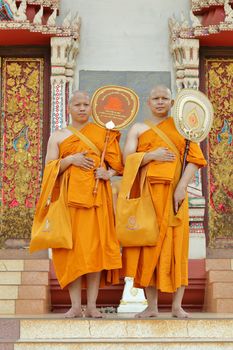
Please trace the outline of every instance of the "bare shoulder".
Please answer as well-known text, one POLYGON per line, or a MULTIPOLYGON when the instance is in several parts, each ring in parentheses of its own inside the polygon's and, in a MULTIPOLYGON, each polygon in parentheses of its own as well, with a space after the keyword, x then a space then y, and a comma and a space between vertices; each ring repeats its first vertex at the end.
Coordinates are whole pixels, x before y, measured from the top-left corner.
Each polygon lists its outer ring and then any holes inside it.
POLYGON ((143 123, 139 123, 139 122, 133 125, 129 131, 130 134, 138 137, 144 132, 149 129, 149 126, 143 123))
POLYGON ((59 144, 72 134, 71 131, 65 128, 58 130, 52 133, 49 139, 49 142, 54 144, 55 143, 59 145, 59 144))

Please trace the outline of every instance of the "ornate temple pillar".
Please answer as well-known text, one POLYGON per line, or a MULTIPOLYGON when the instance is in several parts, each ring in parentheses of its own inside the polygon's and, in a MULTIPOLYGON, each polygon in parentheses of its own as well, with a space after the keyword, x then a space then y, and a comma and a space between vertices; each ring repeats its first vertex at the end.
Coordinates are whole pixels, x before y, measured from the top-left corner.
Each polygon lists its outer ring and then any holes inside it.
POLYGON ((67 103, 71 94, 73 86, 73 80, 74 72, 78 50, 78 41, 77 41, 71 37, 52 37, 51 40, 51 122, 50 127, 51 133, 54 131, 63 127, 67 124, 68 120, 67 111, 67 103))
MULTIPOLYGON (((189 38, 180 38, 179 36, 183 26, 176 23, 173 18, 170 22, 171 43, 170 46, 173 59, 175 74, 176 86, 178 91, 184 88, 199 89, 199 39, 189 38)), ((201 175, 200 170, 196 172, 195 177, 188 187, 189 199, 190 234, 190 239, 189 258, 194 259, 202 259, 206 257, 206 243, 204 225, 205 199, 202 193, 202 186, 201 175)), ((186 28, 182 29, 186 30, 186 28)))
POLYGON ((179 39, 176 39, 178 40, 172 42, 171 47, 171 52, 173 59, 174 68, 176 85, 178 91, 184 87, 184 74, 185 74, 184 70, 182 52, 182 46, 179 39))
POLYGON ((176 84, 178 91, 184 88, 188 88, 199 89, 199 39, 185 39, 177 38, 171 43, 171 53, 172 53, 175 72, 175 76, 176 84))
POLYGON ((184 68, 184 87, 187 88, 197 89, 198 91, 199 85, 199 40, 197 39, 179 39, 183 41, 182 42, 183 62, 184 68))
MULTIPOLYGON (((198 89, 199 87, 199 39, 187 39, 177 38, 173 43, 172 47, 174 60, 174 65, 176 73, 176 85, 178 90, 183 88, 198 89)), ((190 248, 189 257, 193 259, 206 258, 206 245, 205 238, 204 221, 205 199, 202 194, 202 188, 201 175, 200 171, 197 171, 192 183, 188 187, 189 198, 190 234, 190 248)))
MULTIPOLYGON (((74 86, 74 78, 76 62, 77 57, 79 50, 79 43, 78 41, 74 39, 71 44, 67 53, 66 73, 66 106, 68 103, 69 99, 72 94, 72 93, 74 86)), ((69 119, 68 112, 66 114, 66 124, 70 123, 69 122, 69 119)))
POLYGON ((51 120, 50 129, 51 133, 58 129, 62 128, 66 121, 66 70, 67 56, 67 52, 71 43, 72 38, 62 37, 52 37, 51 40, 51 120))

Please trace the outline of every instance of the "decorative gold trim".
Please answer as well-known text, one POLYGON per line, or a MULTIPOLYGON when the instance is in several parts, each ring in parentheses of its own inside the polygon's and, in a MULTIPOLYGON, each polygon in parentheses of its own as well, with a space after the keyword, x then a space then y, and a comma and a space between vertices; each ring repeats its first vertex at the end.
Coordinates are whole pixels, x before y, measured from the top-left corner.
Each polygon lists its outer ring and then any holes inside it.
POLYGON ((59 8, 60 6, 60 0, 27 0, 27 3, 30 4, 37 5, 41 5, 45 7, 49 7, 53 9, 55 8, 59 8))
POLYGON ((55 1, 47 0, 22 0, 18 8, 14 2, 9 4, 13 14, 13 19, 8 21, 4 20, 0 20, 0 30, 28 30, 32 32, 40 33, 55 36, 70 37, 79 40, 80 36, 80 31, 81 21, 79 16, 77 12, 72 18, 71 12, 66 16, 62 24, 59 26, 56 25, 56 19, 58 15, 59 5, 59 0, 53 0, 55 1), (28 19, 28 6, 35 8, 35 14, 33 19, 28 19), (40 5, 40 9, 38 11, 38 5, 40 5), (45 18, 47 18, 45 24, 44 22, 45 18), (48 10, 50 7, 50 11, 48 10))
MULTIPOLYGON (((223 6, 226 1, 227 0, 192 0, 192 10, 195 12, 199 12, 203 10, 205 10, 211 7, 216 6, 223 6)), ((229 0, 229 4, 233 4, 233 1, 231 0, 229 0)))

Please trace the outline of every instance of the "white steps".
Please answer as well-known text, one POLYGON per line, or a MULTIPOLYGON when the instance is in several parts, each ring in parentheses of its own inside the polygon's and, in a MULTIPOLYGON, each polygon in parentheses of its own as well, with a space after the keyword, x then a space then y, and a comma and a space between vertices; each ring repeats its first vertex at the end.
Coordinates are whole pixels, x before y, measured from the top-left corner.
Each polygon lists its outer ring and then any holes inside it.
POLYGON ((89 319, 54 319, 54 314, 52 319, 20 319, 19 324, 19 339, 14 342, 13 350, 102 350, 189 350, 214 350, 218 349, 233 350, 233 318, 215 319, 190 319, 186 320, 168 319, 146 319, 140 320, 132 319, 101 319, 97 320, 89 319))

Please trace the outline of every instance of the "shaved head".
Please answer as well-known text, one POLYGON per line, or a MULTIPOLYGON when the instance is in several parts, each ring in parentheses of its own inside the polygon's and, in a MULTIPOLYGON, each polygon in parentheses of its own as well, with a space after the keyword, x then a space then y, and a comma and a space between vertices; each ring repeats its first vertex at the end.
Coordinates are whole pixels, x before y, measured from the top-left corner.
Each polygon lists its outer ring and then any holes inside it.
POLYGON ((74 91, 69 101, 68 108, 68 112, 70 113, 72 121, 72 125, 78 128, 82 125, 83 125, 88 122, 89 117, 91 114, 91 103, 89 95, 86 91, 75 90, 77 91, 74 91))
POLYGON ((157 85, 151 89, 149 96, 150 98, 155 93, 159 91, 166 91, 169 95, 172 100, 172 94, 170 89, 165 85, 160 84, 158 85, 157 85))
POLYGON ((85 91, 79 90, 75 90, 72 94, 69 100, 68 104, 70 105, 73 101, 74 98, 79 97, 85 97, 89 99, 90 101, 90 97, 89 94, 85 91))
POLYGON ((151 89, 147 102, 153 116, 157 118, 161 118, 168 117, 168 114, 170 110, 174 103, 172 99, 171 91, 167 86, 160 84, 162 85, 157 85, 151 89))

